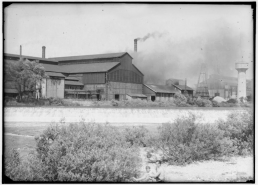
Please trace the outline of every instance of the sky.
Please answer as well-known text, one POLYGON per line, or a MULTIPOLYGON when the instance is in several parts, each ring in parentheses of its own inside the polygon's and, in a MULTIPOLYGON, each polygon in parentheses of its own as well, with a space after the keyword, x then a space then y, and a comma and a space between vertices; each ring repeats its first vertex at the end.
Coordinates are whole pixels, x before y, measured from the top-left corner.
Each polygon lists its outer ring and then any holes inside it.
POLYGON ((46 58, 54 57, 123 52, 128 52, 133 58, 133 62, 144 74, 145 82, 151 84, 165 84, 165 80, 171 78, 187 79, 188 86, 193 86, 197 85, 202 63, 207 66, 206 75, 218 73, 222 75, 236 77, 238 73, 235 69, 235 63, 240 62, 249 63, 251 67, 247 71, 247 79, 253 79, 253 23, 251 6, 245 5, 233 5, 167 4, 73 4, 41 4, 14 4, 4 9, 4 53, 19 54, 21 44, 23 55, 42 57, 42 46, 46 46, 46 58), (134 52, 134 38, 138 38, 138 53, 134 52))

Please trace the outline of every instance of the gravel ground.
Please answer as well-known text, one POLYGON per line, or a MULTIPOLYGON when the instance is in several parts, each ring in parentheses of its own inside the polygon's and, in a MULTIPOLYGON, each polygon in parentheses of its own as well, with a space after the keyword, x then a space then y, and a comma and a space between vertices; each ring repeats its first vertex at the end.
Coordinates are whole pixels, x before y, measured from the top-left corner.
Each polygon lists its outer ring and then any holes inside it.
MULTIPOLYGON (((165 175, 165 181, 168 182, 228 182, 233 181, 238 178, 246 178, 248 179, 253 177, 253 173, 254 165, 252 156, 245 157, 234 157, 228 158, 222 161, 215 161, 213 160, 193 163, 185 166, 177 166, 165 164, 162 164, 161 168, 165 175)), ((150 166, 153 171, 155 168, 155 163, 148 163, 146 156, 146 150, 143 148, 141 148, 140 156, 141 156, 143 162, 141 171, 144 173, 146 165, 150 166)))

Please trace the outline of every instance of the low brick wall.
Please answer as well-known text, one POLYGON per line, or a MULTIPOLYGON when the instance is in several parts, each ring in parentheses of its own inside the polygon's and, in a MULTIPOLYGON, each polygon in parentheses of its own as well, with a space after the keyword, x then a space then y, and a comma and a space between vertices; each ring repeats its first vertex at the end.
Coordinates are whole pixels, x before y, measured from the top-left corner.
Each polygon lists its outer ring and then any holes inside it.
POLYGON ((171 109, 164 109, 124 108, 92 108, 80 107, 76 108, 64 107, 36 107, 38 108, 30 107, 5 107, 4 110, 4 117, 5 125, 9 123, 15 123, 16 126, 23 125, 29 123, 41 124, 55 122, 59 122, 63 117, 66 122, 80 122, 81 120, 85 120, 85 122, 91 122, 104 123, 108 122, 114 124, 130 125, 149 124, 156 124, 172 122, 176 119, 187 115, 190 113, 196 114, 198 118, 196 122, 201 123, 215 123, 219 119, 226 120, 227 116, 231 113, 236 112, 242 112, 247 110, 241 109, 215 109, 210 108, 206 109, 202 108, 189 109, 185 108, 171 109))

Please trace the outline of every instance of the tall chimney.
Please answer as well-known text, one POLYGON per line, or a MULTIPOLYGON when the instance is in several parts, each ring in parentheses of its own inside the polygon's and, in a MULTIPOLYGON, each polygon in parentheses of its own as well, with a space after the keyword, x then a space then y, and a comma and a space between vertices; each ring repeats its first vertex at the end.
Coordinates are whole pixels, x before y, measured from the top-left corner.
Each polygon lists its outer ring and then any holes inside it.
POLYGON ((134 39, 134 51, 137 52, 137 39, 134 39))
POLYGON ((22 46, 20 44, 20 58, 22 61, 22 46))
POLYGON ((20 56, 22 56, 22 45, 20 45, 20 56))
POLYGON ((42 58, 45 58, 45 51, 46 47, 44 45, 42 48, 42 58))

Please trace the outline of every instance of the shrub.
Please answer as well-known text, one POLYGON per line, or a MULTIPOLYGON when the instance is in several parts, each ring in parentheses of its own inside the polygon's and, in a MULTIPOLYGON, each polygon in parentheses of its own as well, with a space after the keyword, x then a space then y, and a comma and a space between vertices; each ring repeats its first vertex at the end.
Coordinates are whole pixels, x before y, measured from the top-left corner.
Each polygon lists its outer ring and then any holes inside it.
POLYGON ((179 93, 175 93, 174 97, 174 101, 177 106, 182 104, 186 104, 187 100, 187 99, 183 94, 179 93))
POLYGON ((221 104, 216 101, 212 101, 212 106, 215 107, 221 107, 221 104))
POLYGON ((215 159, 221 156, 234 154, 236 149, 233 145, 233 143, 228 137, 224 137, 224 132, 213 125, 205 124, 207 125, 197 124, 195 123, 196 119, 195 115, 190 114, 188 117, 184 117, 176 120, 175 123, 169 124, 170 123, 164 124, 159 128, 159 135, 161 142, 161 149, 163 150, 166 160, 171 164, 181 165, 201 160, 215 159))
POLYGON ((61 98, 54 98, 52 97, 48 99, 50 104, 51 105, 58 106, 62 106, 63 104, 63 102, 61 98))
POLYGON ((127 127, 123 132, 124 137, 127 143, 128 141, 131 145, 142 146, 142 147, 151 146, 150 141, 152 138, 149 131, 144 127, 143 126, 140 126, 136 127, 127 127))
POLYGON ((209 100, 198 98, 195 102, 197 106, 198 104, 198 107, 212 107, 212 102, 209 100))
POLYGON ((240 114, 238 113, 234 113, 229 115, 227 121, 219 121, 218 124, 218 128, 223 131, 224 131, 224 137, 229 137, 234 143, 238 150, 238 154, 240 155, 244 155, 252 152, 253 148, 253 115, 252 111, 248 111, 250 112, 240 114))
MULTIPOLYGON (((52 126, 45 130, 43 134, 36 138, 36 153, 32 155, 33 163, 29 163, 23 171, 27 171, 30 180, 45 181, 69 181, 114 182, 124 182, 129 181, 131 177, 136 176, 139 168, 139 160, 137 149, 124 139, 123 135, 114 127, 108 125, 90 124, 81 123, 79 124, 71 124, 68 126, 52 126)), ((16 176, 12 176, 13 180, 17 180, 16 176)), ((20 172, 23 170, 15 168, 20 172)))
POLYGON ((237 99, 230 99, 226 102, 229 103, 237 103, 238 102, 237 99))

